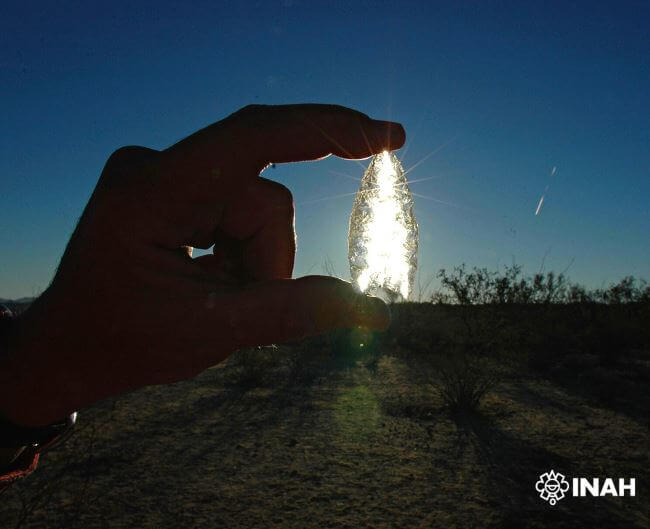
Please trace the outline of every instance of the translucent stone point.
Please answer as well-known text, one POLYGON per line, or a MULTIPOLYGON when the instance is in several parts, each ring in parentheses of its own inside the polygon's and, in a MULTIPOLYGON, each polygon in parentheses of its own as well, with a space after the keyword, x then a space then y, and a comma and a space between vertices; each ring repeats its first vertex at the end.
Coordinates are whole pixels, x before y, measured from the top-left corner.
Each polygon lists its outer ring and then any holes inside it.
POLYGON ((418 227, 413 210, 413 199, 401 163, 394 154, 385 151, 374 156, 362 178, 359 190, 356 195, 350 218, 348 242, 350 271, 353 283, 360 291, 390 300, 407 300, 412 292, 417 268, 418 240, 418 227))

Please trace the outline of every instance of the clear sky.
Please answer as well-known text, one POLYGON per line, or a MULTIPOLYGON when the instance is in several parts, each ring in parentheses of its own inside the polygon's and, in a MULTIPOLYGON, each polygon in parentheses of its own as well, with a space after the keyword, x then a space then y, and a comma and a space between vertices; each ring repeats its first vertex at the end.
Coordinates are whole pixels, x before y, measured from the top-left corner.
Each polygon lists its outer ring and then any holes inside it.
MULTIPOLYGON (((354 107, 376 118, 398 120, 406 127, 407 144, 398 154, 407 168, 421 162, 409 174, 414 192, 421 235, 420 274, 423 281, 440 268, 464 263, 492 268, 517 262, 531 275, 540 269, 564 271, 575 281, 598 287, 630 274, 650 279, 650 37, 650 2, 315 2, 289 0, 268 2, 3 2, 0 8, 0 216, 0 298, 35 295, 46 287, 108 155, 117 147, 131 143, 160 149, 250 103, 325 102, 354 107), (534 211, 546 188, 545 201, 538 216, 534 211)), ((277 166, 264 175, 288 185, 295 195, 299 244, 295 275, 323 272, 323 261, 329 258, 339 276, 347 278, 347 224, 357 182, 364 170, 357 162, 329 159, 321 162, 277 166)))

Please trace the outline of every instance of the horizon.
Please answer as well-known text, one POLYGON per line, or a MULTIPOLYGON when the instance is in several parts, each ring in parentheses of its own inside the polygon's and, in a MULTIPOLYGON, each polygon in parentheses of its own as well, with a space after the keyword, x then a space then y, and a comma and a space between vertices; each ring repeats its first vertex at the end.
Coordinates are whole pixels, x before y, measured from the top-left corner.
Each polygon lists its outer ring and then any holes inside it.
MULTIPOLYGON (((15 5, 6 7, 0 25, 4 45, 0 73, 6 108, 0 154, 2 227, 0 231, 0 298, 13 299, 36 296, 46 288, 108 156, 120 146, 132 144, 161 149, 250 103, 324 102, 353 107, 375 118, 399 121, 406 127, 407 145, 395 152, 407 171, 420 230, 419 281, 424 283, 439 270, 465 264, 497 271, 516 262, 528 276, 539 270, 565 272, 572 281, 590 289, 607 287, 627 276, 650 280, 649 211, 650 42, 647 38, 648 4, 613 5, 552 3, 541 7, 513 3, 496 10, 480 5, 453 6, 415 2, 399 10, 384 2, 375 7, 307 5, 287 0, 271 4, 226 6, 198 3, 182 8, 168 2, 90 6, 15 5)), ((314 163, 278 164, 263 174, 286 185, 294 194, 298 248, 294 277, 330 270, 349 280, 347 257, 348 222, 358 182, 368 164, 331 158, 314 163)))
MULTIPOLYGON (((460 273, 478 274, 485 280, 474 294, 480 297, 487 296, 492 300, 482 301, 471 300, 463 302, 458 298, 457 292, 448 284, 438 280, 435 287, 430 286, 432 281, 426 285, 415 285, 413 294, 407 299, 392 299, 389 303, 428 303, 440 305, 462 305, 541 304, 559 305, 577 303, 590 303, 614 305, 621 303, 645 303, 650 293, 650 286, 645 279, 628 275, 600 288, 590 288, 573 281, 562 273, 540 270, 536 274, 526 275, 516 265, 504 266, 503 270, 489 270, 477 267, 469 269, 463 263, 449 270, 441 269, 435 274, 435 279, 440 278, 442 274, 449 278, 461 279, 460 273), (512 295, 521 295, 520 289, 522 284, 531 289, 531 298, 527 301, 496 301, 495 280, 506 280, 502 286, 512 295), (555 285, 554 295, 547 301, 540 301, 540 297, 549 293, 546 287, 550 279, 555 285), (567 296, 573 287, 581 289, 585 299, 571 300, 567 296), (543 278, 540 286, 536 286, 536 276, 543 278), (420 288, 421 292, 415 293, 416 286, 420 288), (615 295, 614 299, 610 299, 611 294, 615 295), (514 277, 508 277, 514 272, 514 277)), ((0 303, 24 304, 33 302, 38 296, 27 296, 13 299, 0 296, 0 303)))

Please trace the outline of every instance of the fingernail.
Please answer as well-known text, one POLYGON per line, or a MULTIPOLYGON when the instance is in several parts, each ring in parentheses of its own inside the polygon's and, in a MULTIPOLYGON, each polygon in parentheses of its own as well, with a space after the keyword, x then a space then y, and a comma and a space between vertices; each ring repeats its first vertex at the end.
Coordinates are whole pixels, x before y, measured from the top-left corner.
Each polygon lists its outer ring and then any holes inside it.
POLYGON ((379 133, 383 134, 389 145, 387 146, 390 150, 397 149, 403 146, 405 142, 406 136, 404 128, 400 123, 387 121, 381 121, 375 120, 379 133))

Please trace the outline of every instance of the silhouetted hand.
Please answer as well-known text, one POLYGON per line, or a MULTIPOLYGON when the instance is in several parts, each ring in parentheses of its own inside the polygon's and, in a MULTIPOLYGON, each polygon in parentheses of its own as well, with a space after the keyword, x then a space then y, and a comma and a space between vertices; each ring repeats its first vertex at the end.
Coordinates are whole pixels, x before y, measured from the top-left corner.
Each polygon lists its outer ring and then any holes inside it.
POLYGON ((372 119, 351 109, 326 105, 291 105, 287 106, 249 106, 160 152, 136 146, 121 148, 109 158, 93 194, 68 245, 52 284, 14 324, 8 356, 0 364, 0 413, 25 426, 47 424, 102 398, 149 384, 167 383, 189 378, 214 365, 242 346, 269 344, 320 333, 331 329, 360 325, 377 329, 386 328, 390 316, 381 300, 356 294, 348 282, 329 277, 313 276, 290 280, 295 254, 294 210, 291 193, 283 186, 258 175, 270 163, 320 159, 330 154, 348 158, 363 158, 386 149, 400 148, 406 139, 401 125, 372 119), (214 244, 214 254, 192 259, 192 247, 207 248, 214 244))

